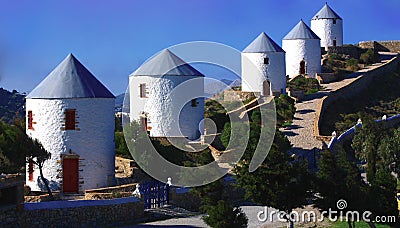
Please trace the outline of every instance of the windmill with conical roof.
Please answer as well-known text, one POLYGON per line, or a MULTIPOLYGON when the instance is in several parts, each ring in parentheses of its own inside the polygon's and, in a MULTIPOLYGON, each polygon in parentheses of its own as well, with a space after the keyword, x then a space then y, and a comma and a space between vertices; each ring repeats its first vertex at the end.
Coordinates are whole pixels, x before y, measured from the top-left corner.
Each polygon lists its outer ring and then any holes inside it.
MULTIPOLYGON (((115 181, 115 154, 114 133, 114 111, 115 99, 114 95, 81 64, 73 55, 69 54, 42 82, 27 95, 26 100, 27 117, 26 122, 26 133, 33 138, 39 140, 45 149, 51 153, 51 158, 44 163, 43 172, 52 190, 59 190, 64 194, 82 194, 85 190, 113 185, 115 181)), ((44 184, 39 177, 39 170, 32 164, 28 164, 26 179, 26 184, 34 191, 44 191, 44 184)))
POLYGON ((328 47, 337 46, 343 46, 343 21, 341 17, 337 13, 331 9, 327 3, 326 3, 316 15, 312 18, 311 23, 311 28, 321 39, 321 46, 328 50, 328 47))
POLYGON ((130 109, 130 120, 140 122, 141 126, 153 137, 184 137, 192 140, 199 138, 203 131, 200 126, 204 116, 204 98, 202 97, 204 93, 204 75, 185 62, 169 50, 165 49, 145 63, 129 76, 130 109))
POLYGON ((308 75, 308 77, 315 78, 317 73, 321 73, 321 57, 320 38, 301 20, 283 39, 282 44, 283 51, 284 49, 286 53, 286 74, 291 78, 301 74, 302 75, 308 75))
POLYGON ((262 95, 268 95, 285 93, 286 89, 285 60, 285 51, 266 34, 263 31, 257 38, 244 49, 241 55, 242 57, 242 91, 249 92, 256 92, 262 95))

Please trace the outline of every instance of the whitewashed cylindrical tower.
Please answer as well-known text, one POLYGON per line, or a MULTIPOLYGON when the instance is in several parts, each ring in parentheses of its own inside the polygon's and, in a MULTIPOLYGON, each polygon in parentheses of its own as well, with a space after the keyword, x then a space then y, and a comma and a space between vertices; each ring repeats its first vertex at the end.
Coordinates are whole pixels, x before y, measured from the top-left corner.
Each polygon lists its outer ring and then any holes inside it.
POLYGON ((185 62, 169 50, 165 49, 147 62, 143 64, 140 68, 130 75, 129 80, 130 104, 130 117, 131 121, 139 121, 144 128, 148 131, 150 136, 155 137, 185 137, 192 140, 199 138, 203 131, 201 124, 200 124, 204 117, 204 98, 197 95, 204 95, 204 75, 185 62), (184 90, 178 92, 178 96, 174 97, 170 95, 183 83, 189 83, 191 79, 196 79, 190 87, 190 91, 184 90), (181 110, 174 110, 185 104, 181 110))
MULTIPOLYGON (((48 180, 51 190, 59 190, 66 194, 82 193, 88 189, 105 187, 115 184, 115 173, 114 112, 115 96, 83 66, 71 53, 26 97, 26 109, 27 113, 26 126, 26 133, 33 138, 39 140, 47 151, 51 152, 51 158, 44 163, 43 171, 44 177, 48 180)), ((39 168, 29 162, 27 166, 26 184, 34 191, 46 191, 45 187, 40 178, 39 168)))
POLYGON ((251 44, 244 49, 241 55, 242 61, 242 91, 249 92, 256 92, 262 95, 278 95, 286 91, 285 57, 285 51, 268 36, 263 31, 251 44))
POLYGON ((321 41, 321 46, 328 50, 328 47, 337 46, 343 46, 343 22, 341 17, 334 11, 329 7, 327 2, 322 9, 312 18, 311 23, 311 29, 320 37, 321 41))
POLYGON ((317 73, 321 73, 321 59, 320 38, 301 20, 283 39, 282 43, 282 47, 286 54, 286 74, 291 78, 296 76, 300 74, 307 74, 308 77, 315 78, 317 73))

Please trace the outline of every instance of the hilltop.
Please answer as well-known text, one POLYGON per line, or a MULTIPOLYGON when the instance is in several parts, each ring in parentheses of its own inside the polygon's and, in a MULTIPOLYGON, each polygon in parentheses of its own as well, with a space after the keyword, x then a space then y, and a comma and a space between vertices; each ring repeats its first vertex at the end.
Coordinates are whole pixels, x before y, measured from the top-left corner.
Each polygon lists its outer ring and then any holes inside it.
POLYGON ((25 94, 21 94, 17 91, 15 90, 11 91, 11 92, 5 89, 1 88, 0 89, 0 117, 3 121, 8 123, 12 122, 12 121, 18 112, 20 117, 25 115, 25 111, 24 107, 25 103, 25 94))

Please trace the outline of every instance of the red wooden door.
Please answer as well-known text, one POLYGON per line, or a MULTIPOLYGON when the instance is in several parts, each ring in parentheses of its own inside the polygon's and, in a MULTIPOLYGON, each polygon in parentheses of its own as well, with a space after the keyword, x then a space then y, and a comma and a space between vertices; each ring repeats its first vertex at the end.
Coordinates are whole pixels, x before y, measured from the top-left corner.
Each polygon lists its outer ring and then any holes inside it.
POLYGON ((64 158, 62 163, 63 173, 63 192, 66 193, 78 193, 79 189, 79 183, 78 185, 79 179, 79 172, 78 174, 79 169, 79 165, 78 158, 64 158))

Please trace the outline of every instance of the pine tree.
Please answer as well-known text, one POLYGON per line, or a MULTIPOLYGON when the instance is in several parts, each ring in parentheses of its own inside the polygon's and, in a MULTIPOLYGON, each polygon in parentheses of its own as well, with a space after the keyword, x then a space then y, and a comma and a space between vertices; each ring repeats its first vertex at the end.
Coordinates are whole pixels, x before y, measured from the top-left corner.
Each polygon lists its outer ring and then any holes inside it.
MULTIPOLYGON (((319 170, 316 177, 315 184, 315 191, 318 192, 319 197, 315 201, 316 206, 323 211, 336 208, 338 200, 346 200, 347 204, 347 208, 338 208, 345 212, 350 211, 362 211, 366 208, 365 201, 365 189, 366 185, 362 183, 361 175, 354 162, 349 161, 345 152, 340 146, 335 154, 326 148, 321 154, 321 157, 319 161, 319 170)), ((349 227, 353 227, 353 221, 348 220, 349 227)))
MULTIPOLYGON (((258 169, 250 174, 249 169, 251 154, 249 154, 235 166, 236 177, 238 186, 245 190, 245 197, 250 200, 261 205, 267 205, 285 212, 289 215, 293 209, 307 205, 307 200, 310 196, 311 179, 307 169, 307 163, 295 161, 293 157, 289 155, 288 151, 291 147, 287 138, 280 132, 276 130, 274 141, 266 159, 258 169)), ((288 221, 293 225, 292 221, 287 217, 288 221)), ((247 154, 253 151, 246 151, 247 154)))

